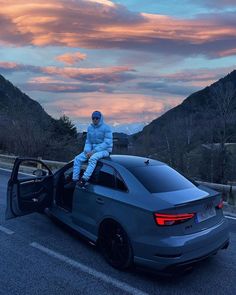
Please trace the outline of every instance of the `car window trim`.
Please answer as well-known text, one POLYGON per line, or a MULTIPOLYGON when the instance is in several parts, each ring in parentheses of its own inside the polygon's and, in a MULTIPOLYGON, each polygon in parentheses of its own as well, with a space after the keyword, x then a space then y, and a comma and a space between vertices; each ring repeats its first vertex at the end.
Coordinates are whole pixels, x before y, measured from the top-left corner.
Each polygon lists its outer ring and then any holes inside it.
MULTIPOLYGON (((113 169, 113 171, 115 171, 114 167, 108 164, 104 163, 100 161, 98 161, 96 166, 93 172, 94 173, 96 169, 98 164, 102 164, 102 165, 99 171, 100 174, 100 170, 102 169, 103 165, 106 165, 113 169)), ((113 188, 108 186, 103 185, 99 183, 94 183, 90 182, 90 178, 88 181, 91 185, 97 185, 108 188, 112 189, 116 189, 116 187, 113 188)), ((115 186, 116 184, 116 180, 114 172, 112 175, 114 176, 115 180, 115 186)))
MULTIPOLYGON (((115 186, 114 188, 110 188, 118 191, 126 192, 130 191, 129 190, 124 180, 120 174, 112 165, 106 163, 100 162, 104 165, 106 165, 112 168, 114 172, 115 182, 115 186), (124 191, 118 188, 117 185, 117 177, 116 175, 118 174, 125 185, 125 187, 128 189, 124 191)), ((105 187, 107 186, 102 186, 105 187)))
MULTIPOLYGON (((103 185, 99 183, 89 183, 92 185, 96 185, 111 189, 115 190, 116 191, 127 193, 129 192, 128 185, 127 187, 126 183, 123 178, 120 174, 112 165, 105 163, 101 161, 98 161, 98 163, 102 164, 102 165, 101 169, 103 166, 104 165, 108 166, 113 169, 113 175, 115 179, 115 187, 111 187, 103 185), (125 185, 126 189, 127 190, 122 190, 117 187, 117 177, 116 175, 118 174, 125 185)), ((99 172, 100 174, 100 169, 99 172)))
POLYGON ((119 192, 120 191, 128 193, 129 191, 129 189, 126 183, 123 178, 118 171, 114 168, 115 174, 115 178, 116 188, 119 192), (117 176, 118 174, 121 180, 124 184, 126 188, 126 190, 122 190, 117 187, 117 176))

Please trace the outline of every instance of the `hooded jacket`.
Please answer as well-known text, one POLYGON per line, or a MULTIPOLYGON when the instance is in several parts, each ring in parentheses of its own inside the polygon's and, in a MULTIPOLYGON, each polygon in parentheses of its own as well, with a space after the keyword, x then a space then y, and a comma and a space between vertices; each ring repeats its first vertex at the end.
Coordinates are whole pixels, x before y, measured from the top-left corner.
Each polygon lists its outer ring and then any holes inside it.
POLYGON ((93 125, 95 124, 91 123, 87 130, 87 136, 84 148, 85 153, 89 152, 93 152, 108 151, 110 154, 112 151, 113 143, 113 139, 112 132, 110 127, 104 123, 103 115, 101 113, 101 117, 99 122, 98 125, 93 125))

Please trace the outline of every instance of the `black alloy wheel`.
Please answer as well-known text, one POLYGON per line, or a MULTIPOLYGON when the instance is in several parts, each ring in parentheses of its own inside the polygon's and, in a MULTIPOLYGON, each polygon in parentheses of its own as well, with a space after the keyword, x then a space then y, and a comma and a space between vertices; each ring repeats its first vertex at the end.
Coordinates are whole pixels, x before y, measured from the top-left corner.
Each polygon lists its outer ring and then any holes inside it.
POLYGON ((128 236, 120 224, 115 222, 111 221, 101 225, 99 233, 99 246, 104 257, 109 264, 115 268, 120 269, 120 270, 129 268, 133 262, 133 253, 131 245, 128 236))

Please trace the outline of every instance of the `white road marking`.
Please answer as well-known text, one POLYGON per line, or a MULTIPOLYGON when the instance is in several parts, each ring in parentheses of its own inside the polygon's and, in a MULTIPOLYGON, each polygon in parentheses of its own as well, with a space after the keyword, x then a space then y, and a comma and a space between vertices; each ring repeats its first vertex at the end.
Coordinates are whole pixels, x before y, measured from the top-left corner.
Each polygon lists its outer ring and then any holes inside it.
POLYGON ((0 231, 1 231, 9 235, 15 234, 14 233, 14 231, 12 231, 0 225, 0 231))
POLYGON ((236 217, 230 216, 225 215, 226 218, 236 220, 236 217))
POLYGON ((101 272, 95 270, 81 263, 71 259, 70 258, 52 250, 43 246, 38 243, 34 242, 33 241, 30 245, 35 248, 36 248, 41 251, 52 257, 56 258, 78 269, 83 272, 90 274, 92 276, 112 285, 130 294, 137 295, 148 295, 148 293, 146 293, 125 283, 115 279, 101 272))

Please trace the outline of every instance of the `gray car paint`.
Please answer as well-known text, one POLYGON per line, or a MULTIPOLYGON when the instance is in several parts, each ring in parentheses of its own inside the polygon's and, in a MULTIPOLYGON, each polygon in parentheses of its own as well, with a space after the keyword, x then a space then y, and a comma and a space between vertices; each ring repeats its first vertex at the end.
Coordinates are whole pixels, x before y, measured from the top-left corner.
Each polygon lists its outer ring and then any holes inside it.
MULTIPOLYGON (((194 218, 183 223, 172 226, 158 226, 155 222, 153 212, 180 213, 188 213, 201 211, 208 202, 212 202, 215 207, 220 202, 220 195, 212 190, 210 191, 202 187, 200 189, 196 187, 189 189, 163 193, 157 193, 151 194, 137 179, 127 168, 139 165, 145 165, 146 158, 127 156, 127 167, 121 164, 126 156, 113 156, 109 159, 102 159, 101 162, 109 165, 115 168, 124 180, 128 188, 127 192, 121 191, 98 185, 89 184, 86 190, 76 187, 73 196, 73 201, 72 212, 67 212, 54 201, 49 213, 94 242, 98 240, 99 225, 106 219, 112 219, 118 222, 124 229, 127 233, 132 246, 135 263, 160 270, 164 269, 173 265, 190 262, 201 258, 211 254, 225 245, 229 239, 229 234, 226 220, 224 217, 221 209, 217 209, 215 216, 197 224, 194 218), (101 202, 97 202, 99 198, 101 202)), ((149 165, 164 165, 163 163, 150 159, 149 165)), ((55 175, 55 186, 60 173, 60 169, 55 175)), ((67 166, 72 166, 72 163, 67 166)))

